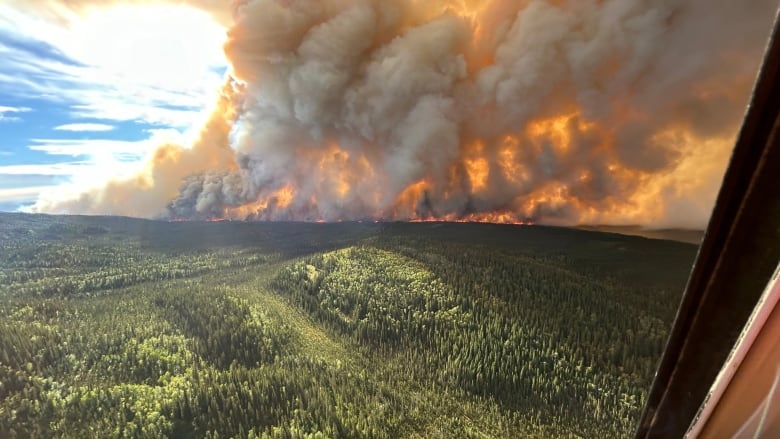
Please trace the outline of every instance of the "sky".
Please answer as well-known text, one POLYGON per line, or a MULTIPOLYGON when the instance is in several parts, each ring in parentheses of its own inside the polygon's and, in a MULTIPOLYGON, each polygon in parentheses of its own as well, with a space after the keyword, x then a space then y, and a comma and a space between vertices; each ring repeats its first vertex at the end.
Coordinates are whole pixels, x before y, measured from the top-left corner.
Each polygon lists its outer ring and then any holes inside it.
POLYGON ((0 172, 0 210, 11 211, 31 205, 43 191, 61 185, 80 187, 105 178, 131 173, 157 145, 163 142, 185 142, 191 131, 202 122, 205 110, 211 107, 227 68, 222 46, 226 28, 205 11, 192 7, 160 4, 99 7, 88 5, 79 9, 57 8, 42 2, 0 2, 0 172))
POLYGON ((778 5, 777 0, 359 0, 0 0, 0 210, 71 214, 121 215, 172 220, 392 220, 415 221, 437 220, 570 225, 592 224, 701 229, 706 226, 745 110, 778 5))

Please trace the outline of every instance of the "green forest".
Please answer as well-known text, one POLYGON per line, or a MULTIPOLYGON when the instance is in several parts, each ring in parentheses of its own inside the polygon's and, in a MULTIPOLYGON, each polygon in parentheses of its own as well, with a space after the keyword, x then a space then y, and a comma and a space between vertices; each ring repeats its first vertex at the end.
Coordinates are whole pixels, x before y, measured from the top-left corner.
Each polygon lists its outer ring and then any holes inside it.
POLYGON ((0 438, 510 438, 630 438, 642 408, 697 249, 692 244, 556 227, 450 223, 370 223, 163 222, 114 217, 55 216, 0 213, 0 438))

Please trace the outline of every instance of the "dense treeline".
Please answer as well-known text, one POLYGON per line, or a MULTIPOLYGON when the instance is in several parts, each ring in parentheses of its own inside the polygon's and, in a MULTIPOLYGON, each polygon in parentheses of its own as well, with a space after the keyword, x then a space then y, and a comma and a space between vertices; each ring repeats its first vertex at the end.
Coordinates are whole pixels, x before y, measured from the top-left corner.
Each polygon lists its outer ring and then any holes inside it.
POLYGON ((283 328, 271 328, 257 316, 252 316, 249 306, 238 299, 219 295, 196 295, 180 293, 175 295, 163 295, 155 299, 155 304, 165 309, 166 318, 180 328, 185 336, 192 338, 194 353, 209 361, 217 368, 224 369, 234 364, 238 364, 249 367, 271 362, 280 355, 289 343, 283 328))
POLYGON ((652 263, 668 252, 668 261, 691 261, 695 247, 655 241, 552 229, 436 225, 308 224, 154 223, 129 219, 0 215, 0 437, 206 437, 210 438, 433 437, 623 437, 630 435, 676 307, 687 265, 652 277, 652 263), (647 258, 632 263, 627 256, 647 258), (482 244, 475 238, 487 230, 482 244))
POLYGON ((192 391, 186 391, 184 396, 174 408, 173 417, 176 435, 208 436, 209 432, 216 432, 225 437, 267 437, 278 438, 301 437, 397 437, 397 432, 385 407, 397 405, 391 394, 381 392, 372 384, 341 369, 333 368, 323 362, 297 358, 290 358, 283 361, 253 369, 235 367, 226 372, 207 369, 194 377, 192 391))
POLYGON ((546 422, 600 435, 618 431, 628 433, 639 411, 663 345, 666 327, 663 320, 644 314, 642 294, 566 271, 548 262, 460 246, 430 245, 395 240, 381 243, 383 249, 364 247, 311 256, 283 270, 272 284, 323 323, 380 355, 392 349, 403 349, 405 373, 425 380, 433 369, 438 383, 455 385, 476 394, 497 398, 510 408, 536 414, 546 422))
POLYGON ((62 245, 47 243, 35 246, 35 251, 29 250, 14 252, 7 248, 0 273, 0 294, 26 297, 35 295, 44 297, 82 295, 119 288, 139 283, 197 276, 213 270, 260 264, 267 260, 267 256, 240 250, 221 249, 216 252, 179 254, 174 257, 164 254, 148 254, 136 246, 117 247, 115 243, 89 241, 81 243, 62 245))

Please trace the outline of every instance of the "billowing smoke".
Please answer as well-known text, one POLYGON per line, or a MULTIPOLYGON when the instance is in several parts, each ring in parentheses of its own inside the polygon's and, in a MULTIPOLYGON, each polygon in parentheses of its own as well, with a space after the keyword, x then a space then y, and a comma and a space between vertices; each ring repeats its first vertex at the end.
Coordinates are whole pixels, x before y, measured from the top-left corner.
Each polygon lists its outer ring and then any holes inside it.
POLYGON ((284 220, 425 219, 599 223, 700 227, 707 221, 740 122, 777 4, 775 0, 570 0, 244 0, 234 4, 234 20, 225 49, 232 68, 220 105, 193 148, 162 146, 144 175, 130 181, 117 181, 77 198, 39 207, 45 209, 202 219, 220 218, 284 220))

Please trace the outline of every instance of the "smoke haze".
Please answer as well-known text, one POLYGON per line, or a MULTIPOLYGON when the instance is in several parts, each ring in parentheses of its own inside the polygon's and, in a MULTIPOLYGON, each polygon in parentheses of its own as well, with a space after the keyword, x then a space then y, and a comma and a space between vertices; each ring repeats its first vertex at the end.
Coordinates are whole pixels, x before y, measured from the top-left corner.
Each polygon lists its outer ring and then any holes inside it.
POLYGON ((424 220, 431 219, 568 224, 641 224, 646 226, 703 228, 707 221, 739 126, 777 5, 777 1, 687 0, 520 1, 512 0, 247 0, 235 2, 225 51, 232 67, 213 114, 193 145, 161 145, 142 173, 131 179, 114 181, 73 197, 40 199, 37 211, 117 214, 178 219, 337 220, 424 220))

